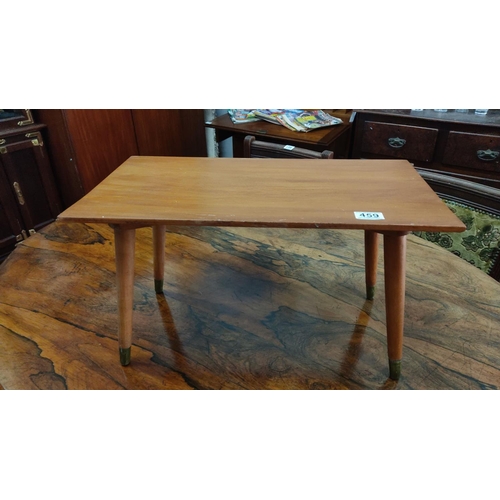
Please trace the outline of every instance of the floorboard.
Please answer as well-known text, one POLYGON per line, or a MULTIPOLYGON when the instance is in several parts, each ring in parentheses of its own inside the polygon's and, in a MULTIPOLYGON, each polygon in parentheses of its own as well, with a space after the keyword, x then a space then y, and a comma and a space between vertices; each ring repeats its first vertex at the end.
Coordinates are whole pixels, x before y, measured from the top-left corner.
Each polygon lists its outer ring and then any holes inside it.
POLYGON ((363 232, 326 230, 180 227, 167 230, 165 284, 163 296, 154 293, 151 228, 137 229, 132 363, 124 368, 118 363, 117 306, 112 229, 104 225, 55 223, 23 242, 0 267, 0 389, 234 389, 420 389, 497 389, 500 385, 500 330, 499 283, 470 265, 430 243, 409 235, 408 245, 403 375, 398 383, 388 379, 383 272, 383 248, 380 252, 377 289, 374 301, 365 301, 363 232))

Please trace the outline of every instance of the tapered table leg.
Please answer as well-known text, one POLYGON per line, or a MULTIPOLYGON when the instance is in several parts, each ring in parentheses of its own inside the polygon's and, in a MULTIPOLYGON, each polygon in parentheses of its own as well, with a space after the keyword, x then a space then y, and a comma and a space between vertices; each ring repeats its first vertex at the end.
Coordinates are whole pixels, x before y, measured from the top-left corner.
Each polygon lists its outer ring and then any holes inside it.
POLYGON ((120 359, 120 363, 125 366, 130 363, 132 336, 133 298, 134 278, 135 238, 135 228, 130 228, 119 226, 114 226, 115 246, 116 268, 118 295, 118 311, 119 315, 118 332, 118 339, 120 359))
POLYGON ((387 331, 387 340, 390 374, 390 378, 396 380, 400 379, 403 342, 405 291, 406 233, 388 233, 384 235, 384 258, 385 280, 386 315, 387 331))
POLYGON ((163 293, 164 279, 165 253, 165 245, 166 225, 154 225, 153 230, 154 263, 154 280, 155 292, 158 294, 163 293))
POLYGON ((374 296, 377 277, 378 247, 378 234, 374 231, 365 230, 364 234, 365 254, 365 270, 366 292, 366 296, 368 300, 373 300, 374 296))

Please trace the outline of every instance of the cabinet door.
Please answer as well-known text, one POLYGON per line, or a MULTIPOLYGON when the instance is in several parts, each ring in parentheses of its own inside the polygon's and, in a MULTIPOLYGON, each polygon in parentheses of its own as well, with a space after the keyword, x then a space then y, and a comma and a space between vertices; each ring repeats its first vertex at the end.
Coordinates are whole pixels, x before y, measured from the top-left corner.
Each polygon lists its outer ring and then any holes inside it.
POLYGON ((28 233, 36 231, 55 220, 60 210, 60 201, 47 157, 39 133, 35 133, 33 137, 9 144, 1 148, 0 161, 13 197, 17 202, 17 207, 22 219, 23 224, 28 233))
POLYGON ((17 209, 16 202, 9 188, 9 182, 4 171, 0 165, 0 263, 14 248, 16 243, 24 239, 25 232, 21 226, 21 215, 17 209))

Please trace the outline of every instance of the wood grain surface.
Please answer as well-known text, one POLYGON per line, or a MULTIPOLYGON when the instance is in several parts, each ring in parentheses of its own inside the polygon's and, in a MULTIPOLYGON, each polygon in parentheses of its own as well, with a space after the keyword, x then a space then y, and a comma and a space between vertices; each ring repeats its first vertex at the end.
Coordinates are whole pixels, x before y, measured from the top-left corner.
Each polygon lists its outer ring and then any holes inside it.
POLYGON ((148 157, 130 157, 96 188, 59 216, 61 220, 81 222, 123 223, 214 226, 348 228, 398 231, 421 230, 463 231, 466 227, 443 203, 407 160, 350 160, 222 158, 148 157), (382 212, 384 219, 359 220, 355 218, 355 211, 382 212))
POLYGON ((496 389, 500 384, 500 330, 499 283, 459 258, 419 238, 408 236, 403 376, 396 382, 388 379, 382 246, 380 242, 378 291, 373 302, 365 300, 363 231, 289 229, 172 227, 166 231, 164 296, 154 293, 153 241, 151 228, 137 229, 132 358, 130 366, 122 367, 118 360, 116 283, 113 232, 107 225, 55 222, 21 244, 0 268, 0 385, 7 389, 496 389))

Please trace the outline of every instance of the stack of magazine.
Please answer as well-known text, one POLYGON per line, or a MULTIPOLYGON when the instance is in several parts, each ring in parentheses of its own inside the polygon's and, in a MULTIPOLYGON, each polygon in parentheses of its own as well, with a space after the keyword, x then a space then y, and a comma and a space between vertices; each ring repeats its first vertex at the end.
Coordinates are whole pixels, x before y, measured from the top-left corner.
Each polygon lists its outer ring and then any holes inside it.
POLYGON ((283 109, 228 109, 228 113, 232 121, 236 124, 245 123, 262 120, 281 125, 293 131, 306 132, 323 127, 331 126, 343 123, 342 119, 334 117, 321 110, 283 109))

